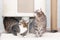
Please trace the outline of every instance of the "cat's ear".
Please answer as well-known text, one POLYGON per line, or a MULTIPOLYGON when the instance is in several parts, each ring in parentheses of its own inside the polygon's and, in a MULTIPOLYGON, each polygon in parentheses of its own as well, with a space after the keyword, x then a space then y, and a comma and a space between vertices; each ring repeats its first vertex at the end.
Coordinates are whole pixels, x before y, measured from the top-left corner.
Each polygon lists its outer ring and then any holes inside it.
POLYGON ((40 9, 40 14, 44 14, 41 8, 40 9))
POLYGON ((40 10, 38 8, 36 11, 33 12, 36 13, 40 10))

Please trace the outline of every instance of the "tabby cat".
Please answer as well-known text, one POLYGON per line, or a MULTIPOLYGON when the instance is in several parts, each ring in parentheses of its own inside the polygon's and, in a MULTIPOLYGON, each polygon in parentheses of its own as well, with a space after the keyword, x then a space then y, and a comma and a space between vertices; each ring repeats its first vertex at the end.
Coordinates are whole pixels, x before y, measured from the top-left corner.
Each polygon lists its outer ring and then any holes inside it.
POLYGON ((40 11, 38 10, 34 13, 36 14, 34 18, 34 19, 31 20, 30 18, 29 29, 29 33, 34 33, 36 36, 37 37, 43 36, 41 35, 46 31, 46 27, 47 23, 46 16, 42 11, 41 9, 40 11))

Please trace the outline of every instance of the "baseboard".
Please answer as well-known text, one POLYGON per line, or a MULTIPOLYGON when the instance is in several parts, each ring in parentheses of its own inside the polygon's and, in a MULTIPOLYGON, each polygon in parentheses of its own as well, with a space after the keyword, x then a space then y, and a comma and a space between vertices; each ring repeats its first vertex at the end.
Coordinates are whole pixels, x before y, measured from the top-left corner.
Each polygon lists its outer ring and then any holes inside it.
POLYGON ((56 33, 54 32, 58 32, 58 30, 51 30, 51 32, 56 33))

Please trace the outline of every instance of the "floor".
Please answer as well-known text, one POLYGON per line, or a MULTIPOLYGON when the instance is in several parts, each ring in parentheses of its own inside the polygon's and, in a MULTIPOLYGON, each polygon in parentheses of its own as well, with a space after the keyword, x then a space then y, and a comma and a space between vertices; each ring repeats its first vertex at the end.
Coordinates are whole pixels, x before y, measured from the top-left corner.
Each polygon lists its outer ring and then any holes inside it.
POLYGON ((34 37, 34 34, 28 34, 24 37, 20 36, 15 36, 11 34, 2 33, 1 36, 1 40, 18 40, 16 39, 21 40, 38 40, 36 39, 41 40, 60 40, 60 32, 53 33, 49 32, 46 32, 45 35, 44 33, 42 37, 37 37, 39 38, 34 37))

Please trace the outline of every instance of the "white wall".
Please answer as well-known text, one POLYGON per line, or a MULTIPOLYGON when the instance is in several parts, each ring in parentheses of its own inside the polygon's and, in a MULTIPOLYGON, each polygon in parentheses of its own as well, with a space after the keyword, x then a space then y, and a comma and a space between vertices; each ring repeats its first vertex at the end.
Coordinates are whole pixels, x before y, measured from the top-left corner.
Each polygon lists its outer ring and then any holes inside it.
POLYGON ((50 27, 51 23, 50 24, 51 21, 50 16, 51 18, 50 10, 51 8, 50 3, 51 5, 51 0, 46 0, 46 10, 47 22, 47 27, 50 28, 51 26, 50 27))
POLYGON ((0 0, 0 32, 4 31, 3 23, 2 14, 2 0, 0 0))
POLYGON ((46 0, 34 0, 34 11, 38 10, 36 9, 41 9, 45 14, 46 10, 46 0))
POLYGON ((57 26, 60 27, 60 0, 58 0, 58 7, 57 7, 58 9, 58 13, 57 17, 58 15, 58 19, 57 22, 58 20, 57 24, 58 22, 57 26))

